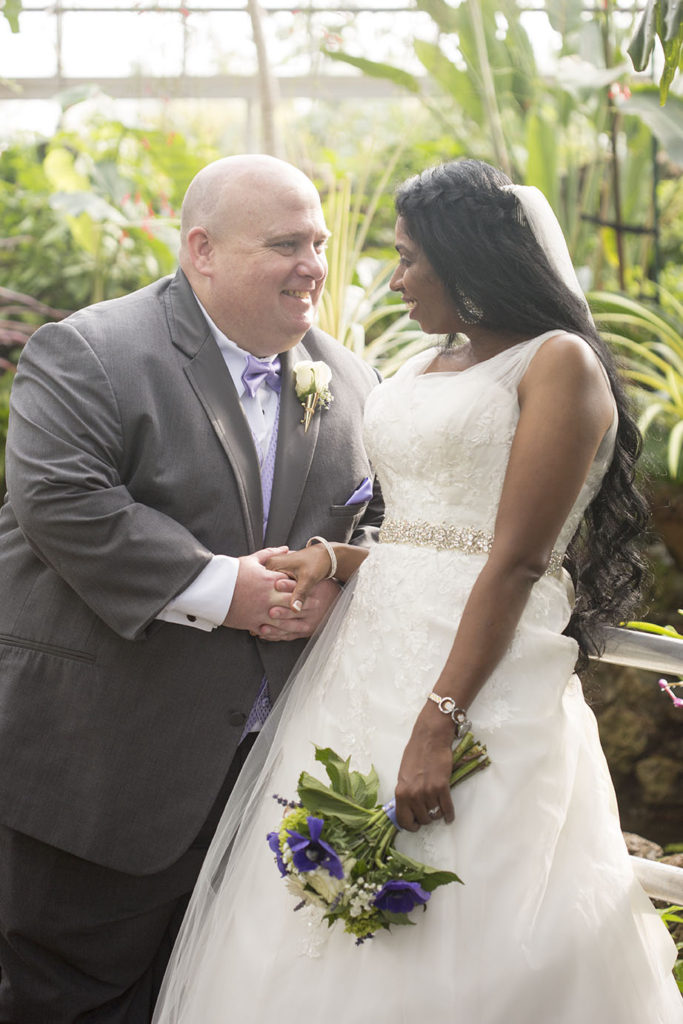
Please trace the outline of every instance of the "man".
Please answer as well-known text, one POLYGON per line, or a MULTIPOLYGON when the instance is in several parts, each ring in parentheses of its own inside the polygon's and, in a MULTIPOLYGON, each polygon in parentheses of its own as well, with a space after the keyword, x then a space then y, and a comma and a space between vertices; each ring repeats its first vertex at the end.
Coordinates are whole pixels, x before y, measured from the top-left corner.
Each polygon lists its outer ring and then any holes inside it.
POLYGON ((309 636, 331 604, 337 585, 326 581, 298 616, 288 608, 292 582, 264 567, 273 546, 301 547, 312 535, 369 543, 382 514, 379 496, 366 500, 371 471, 360 435, 363 401, 377 379, 367 366, 312 325, 327 273, 324 250, 328 233, 315 187, 300 171, 271 157, 241 156, 218 161, 201 171, 188 188, 182 211, 179 272, 127 297, 93 306, 36 332, 24 350, 14 387, 7 455, 8 496, 0 520, 0 1024, 148 1022, 176 929, 231 784, 250 744, 249 730, 262 720, 309 636), (306 431, 291 368, 301 359, 324 360, 332 371, 330 408, 317 408, 306 431))

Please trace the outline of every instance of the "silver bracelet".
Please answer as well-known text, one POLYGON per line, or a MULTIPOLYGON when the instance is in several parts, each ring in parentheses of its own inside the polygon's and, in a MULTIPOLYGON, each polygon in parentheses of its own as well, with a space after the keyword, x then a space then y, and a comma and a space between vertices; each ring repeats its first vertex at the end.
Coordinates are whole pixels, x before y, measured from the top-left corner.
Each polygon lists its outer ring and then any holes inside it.
POLYGON ((428 695, 428 700, 433 701, 442 713, 451 717, 456 727, 456 737, 459 739, 467 733, 471 728, 471 724, 466 711, 458 706, 455 700, 451 697, 441 697, 433 692, 428 695))
POLYGON ((325 548, 330 560, 330 570, 325 579, 331 579, 335 576, 337 569, 337 559, 331 544, 325 539, 325 538, 316 535, 310 538, 307 542, 305 546, 307 548, 316 543, 320 543, 325 548))

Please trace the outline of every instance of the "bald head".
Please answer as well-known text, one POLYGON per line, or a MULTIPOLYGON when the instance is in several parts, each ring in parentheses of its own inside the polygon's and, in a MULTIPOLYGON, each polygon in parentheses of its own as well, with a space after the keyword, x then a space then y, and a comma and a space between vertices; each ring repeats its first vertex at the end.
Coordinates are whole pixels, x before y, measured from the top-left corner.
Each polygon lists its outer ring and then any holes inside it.
POLYGON ((220 159, 200 171, 190 184, 182 207, 180 264, 197 298, 215 325, 240 348, 259 356, 281 353, 296 345, 312 325, 327 273, 325 249, 328 234, 318 192, 310 179, 292 165, 265 155, 247 155, 220 159))
POLYGON ((200 170, 188 186, 181 209, 181 253, 186 248, 188 232, 194 227, 203 227, 216 238, 225 237, 235 223, 253 203, 265 196, 276 198, 278 194, 285 194, 293 189, 310 194, 314 201, 319 202, 318 193, 310 179, 293 165, 271 156, 254 154, 232 156, 217 160, 200 170))

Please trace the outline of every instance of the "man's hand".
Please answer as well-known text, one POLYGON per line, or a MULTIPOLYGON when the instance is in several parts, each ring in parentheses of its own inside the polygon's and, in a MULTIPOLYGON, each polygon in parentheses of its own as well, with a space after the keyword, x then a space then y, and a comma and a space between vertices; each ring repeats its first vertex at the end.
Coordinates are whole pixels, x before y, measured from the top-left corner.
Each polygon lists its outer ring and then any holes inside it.
POLYGON ((295 585, 295 580, 285 578, 278 580, 275 586, 275 599, 270 608, 268 618, 263 621, 257 635, 263 639, 280 641, 296 639, 311 636, 341 591, 339 585, 331 580, 324 580, 312 588, 302 610, 295 610, 290 607, 291 598, 295 585))
POLYGON ((238 574, 231 604, 223 625, 235 629, 247 630, 254 634, 258 633, 261 624, 268 621, 269 610, 282 599, 276 588, 278 581, 294 585, 282 572, 266 569, 265 564, 270 557, 287 552, 287 547, 262 549, 250 555, 239 557, 238 574))

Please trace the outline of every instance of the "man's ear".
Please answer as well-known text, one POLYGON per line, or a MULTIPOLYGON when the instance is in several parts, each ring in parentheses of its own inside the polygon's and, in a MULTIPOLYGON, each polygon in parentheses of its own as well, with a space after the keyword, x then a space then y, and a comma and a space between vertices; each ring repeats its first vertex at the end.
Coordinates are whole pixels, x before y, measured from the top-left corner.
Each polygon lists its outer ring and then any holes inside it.
POLYGON ((197 226, 190 229, 187 236, 186 244, 188 253, 194 269, 199 273, 205 276, 210 276, 213 262, 213 244, 206 230, 202 227, 197 226))

